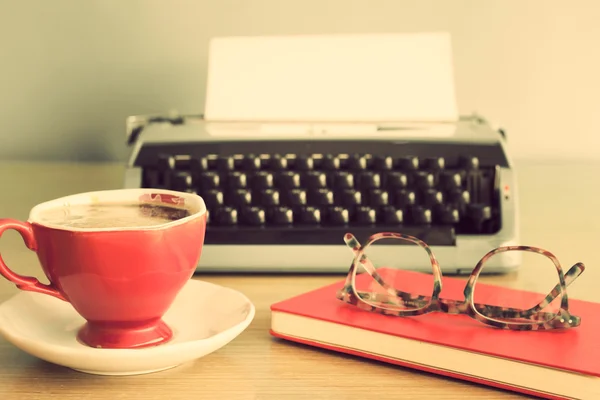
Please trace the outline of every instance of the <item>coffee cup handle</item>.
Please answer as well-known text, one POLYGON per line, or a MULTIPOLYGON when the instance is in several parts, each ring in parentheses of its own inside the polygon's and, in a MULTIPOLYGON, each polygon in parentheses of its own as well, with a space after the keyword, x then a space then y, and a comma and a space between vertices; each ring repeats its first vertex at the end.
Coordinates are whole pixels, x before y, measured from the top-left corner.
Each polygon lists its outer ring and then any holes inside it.
MULTIPOLYGON (((53 296, 62 300, 67 301, 66 299, 52 284, 48 285, 41 283, 37 278, 29 276, 24 276, 16 273, 10 270, 0 255, 0 274, 13 283, 21 290, 36 292, 53 296)), ((0 238, 5 231, 12 229, 18 232, 21 236, 27 248, 35 252, 37 251, 37 246, 32 227, 29 223, 19 221, 12 219, 0 219, 0 238)))

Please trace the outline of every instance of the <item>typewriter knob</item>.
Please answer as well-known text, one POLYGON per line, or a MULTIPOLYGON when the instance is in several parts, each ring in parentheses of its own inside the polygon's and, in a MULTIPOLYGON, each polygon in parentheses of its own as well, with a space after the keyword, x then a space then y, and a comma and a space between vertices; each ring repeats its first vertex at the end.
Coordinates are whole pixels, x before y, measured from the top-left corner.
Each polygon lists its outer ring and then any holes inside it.
POLYGON ((389 195, 387 191, 384 191, 380 189, 375 189, 368 192, 368 204, 375 207, 388 205, 389 201, 389 195))
POLYGON ((460 215, 459 210, 451 206, 448 206, 440 204, 434 208, 433 216, 435 220, 442 224, 456 224, 460 222, 460 215))
POLYGON ((459 159, 459 165, 463 168, 469 170, 478 169, 479 167, 479 160, 477 157, 467 156, 460 156, 459 159))
POLYGON ((228 174, 227 181, 228 186, 232 189, 243 188, 247 187, 247 176, 246 174, 241 172, 236 171, 228 174))
POLYGON ((448 203, 456 206, 461 214, 465 212, 467 205, 471 203, 471 199, 470 192, 463 190, 458 189, 448 193, 448 203))
POLYGON ((297 219, 295 215, 293 219, 302 224, 312 225, 316 225, 320 224, 321 220, 321 216, 320 209, 313 207, 303 207, 297 211, 297 219))
POLYGON ((223 206, 224 202, 224 198, 223 194, 220 190, 212 190, 208 190, 201 194, 208 209, 214 209, 223 206))
POLYGON ((347 168, 350 170, 356 170, 358 171, 367 169, 367 157, 360 155, 351 155, 347 160, 347 168))
POLYGON ((348 189, 354 187, 354 175, 346 171, 337 171, 333 176, 333 180, 334 186, 338 189, 348 189))
POLYGON ((467 205, 466 209, 467 213, 467 219, 471 222, 470 227, 476 231, 474 232, 482 232, 484 229, 484 223, 492 217, 491 207, 485 204, 479 203, 472 203, 467 205))
POLYGON ((356 208, 355 223, 362 225, 371 225, 376 223, 377 219, 377 215, 376 210, 370 207, 366 206, 360 206, 356 208))
POLYGON ((472 219, 478 222, 480 221, 484 221, 491 218, 491 207, 485 204, 477 203, 467 204, 467 215, 472 219))
POLYGON ((435 187, 435 176, 431 173, 424 171, 416 171, 412 176, 412 181, 415 186, 420 189, 429 189, 435 187))
POLYGON ((266 189, 259 191, 257 197, 260 204, 267 207, 276 206, 280 205, 280 195, 279 191, 272 189, 266 189))
POLYGON ((422 206, 414 205, 408 206, 410 221, 415 225, 424 225, 431 224, 432 220, 431 210, 422 206))
POLYGON ((439 180, 440 178, 440 183, 441 187, 449 191, 460 189, 462 185, 462 178, 461 174, 453 171, 443 171, 440 175, 439 180))
POLYGON ((288 159, 278 154, 275 154, 270 158, 269 163, 270 167, 274 170, 285 170, 288 166, 288 159))
POLYGON ((271 224, 276 225, 290 225, 294 222, 292 209, 287 207, 276 207, 270 209, 267 215, 267 219, 271 224))
POLYGON ((265 222, 265 211, 260 207, 249 207, 242 209, 240 216, 244 223, 248 225, 255 226, 263 225, 265 222))
POLYGON ((216 159, 217 169, 220 171, 230 171, 235 169, 235 161, 233 157, 225 156, 221 157, 220 157, 216 159))
POLYGON ((296 170, 301 171, 305 171, 312 170, 314 167, 314 161, 312 157, 308 156, 300 155, 294 161, 294 166, 296 170))
POLYGON ((392 157, 386 156, 376 156, 374 159, 374 168, 377 170, 388 171, 393 169, 393 161, 392 157))
POLYGON ((389 189, 402 188, 406 188, 408 185, 408 179, 406 174, 402 172, 396 171, 391 171, 384 174, 384 185, 389 189))
POLYGON ((203 171, 207 171, 209 169, 207 157, 195 157, 190 159, 190 170, 196 175, 203 171))
POLYGON ((261 169, 262 163, 262 159, 259 157, 253 154, 249 154, 244 158, 242 163, 244 169, 250 171, 257 170, 261 169))
POLYGON ((402 190, 397 190, 394 194, 394 205, 398 208, 404 208, 410 205, 415 204, 416 200, 416 194, 412 191, 408 191, 404 189, 400 189, 402 190))
POLYGON ((332 225, 345 225, 349 223, 349 214, 348 209, 341 207, 336 206, 331 209, 328 214, 328 222, 332 225))
POLYGON ((221 226, 230 226, 238 224, 238 211, 234 208, 228 207, 224 207, 216 210, 214 218, 212 222, 216 225, 221 226))
POLYGON ((386 206, 382 208, 382 215, 384 223, 390 225, 398 225, 403 223, 403 211, 392 206, 386 206))
POLYGON ((345 207, 353 207, 362 204, 362 194, 360 191, 356 191, 352 189, 344 189, 339 191, 335 194, 336 198, 335 203, 341 204, 345 207))
POLYGON ((419 161, 418 157, 414 156, 406 156, 398 159, 397 163, 399 168, 406 171, 410 171, 417 170, 419 167, 419 161))
POLYGON ((157 162, 157 166, 159 170, 163 172, 166 171, 175 169, 175 159, 173 156, 167 155, 160 155, 158 158, 157 162))
POLYGON ((429 157, 424 160, 423 164, 424 166, 427 170, 436 171, 444 169, 445 165, 445 159, 442 157, 429 157))
POLYGON ((339 157, 328 154, 321 160, 321 165, 322 169, 327 170, 337 170, 339 169, 341 164, 340 161, 339 157))
POLYGON ((170 177, 170 181, 169 188, 173 190, 180 191, 184 192, 185 191, 192 188, 192 184, 193 182, 191 173, 186 171, 178 171, 172 173, 170 177))
POLYGON ((444 197, 442 192, 435 189, 425 189, 418 194, 420 194, 419 199, 419 203, 424 205, 428 207, 433 206, 439 204, 443 204, 444 200, 444 197))

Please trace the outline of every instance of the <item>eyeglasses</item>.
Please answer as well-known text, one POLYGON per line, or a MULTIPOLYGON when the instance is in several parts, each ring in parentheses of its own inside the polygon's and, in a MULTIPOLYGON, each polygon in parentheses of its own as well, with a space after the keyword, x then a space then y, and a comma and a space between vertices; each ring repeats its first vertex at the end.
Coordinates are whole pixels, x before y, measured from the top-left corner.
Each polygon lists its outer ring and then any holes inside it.
MULTIPOLYGON (((442 287, 442 274, 437 260, 429 246, 418 238, 400 233, 382 232, 371 236, 363 247, 351 233, 345 234, 344 241, 355 255, 343 288, 337 292, 336 297, 345 302, 373 312, 402 317, 422 315, 432 312, 441 312, 451 314, 465 314, 484 324, 503 329, 516 330, 547 330, 580 326, 581 318, 570 314, 568 310, 568 298, 566 289, 585 269, 584 263, 575 263, 565 275, 558 260, 552 253, 539 248, 527 246, 511 246, 499 247, 490 251, 477 263, 466 284, 463 301, 439 298, 442 287), (483 268, 496 257, 512 251, 520 251, 536 253, 550 260, 558 273, 558 283, 544 298, 537 297, 530 308, 508 306, 512 299, 505 298, 500 306, 474 302, 474 295, 478 278, 483 268), (392 246, 412 244, 413 249, 421 253, 425 251, 432 268, 433 274, 417 274, 384 266, 393 265, 394 260, 390 259, 391 249, 397 250, 401 248, 392 246), (368 288, 357 286, 357 274, 361 273, 359 268, 372 277, 369 281, 372 286, 368 288), (375 265, 369 257, 377 253, 376 249, 382 251, 388 257, 375 265), (431 295, 421 294, 423 288, 433 291, 431 295), (406 292, 406 286, 416 290, 406 292)), ((397 252, 401 257, 404 253, 397 252)))

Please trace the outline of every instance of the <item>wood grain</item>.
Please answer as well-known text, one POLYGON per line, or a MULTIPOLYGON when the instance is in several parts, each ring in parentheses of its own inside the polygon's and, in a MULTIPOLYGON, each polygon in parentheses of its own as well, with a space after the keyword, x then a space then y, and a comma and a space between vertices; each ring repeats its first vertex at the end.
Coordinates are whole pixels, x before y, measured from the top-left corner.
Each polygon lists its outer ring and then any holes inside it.
MULTIPOLYGON (((352 398, 387 399, 508 399, 527 398, 516 394, 376 362, 276 340, 267 333, 270 325, 269 306, 275 302, 341 279, 337 276, 200 275, 193 279, 201 279, 241 291, 249 297, 257 309, 255 320, 245 332, 224 348, 195 362, 156 374, 126 377, 106 377, 87 375, 45 362, 28 355, 0 338, 0 399, 176 399, 348 399, 352 398)), ((596 183, 600 174, 600 164, 570 163, 518 164, 522 231, 521 243, 545 248, 555 253, 566 269, 579 260, 587 264, 587 270, 569 290, 570 297, 600 301, 597 285, 600 280, 598 241, 600 237, 600 198, 596 183)), ((64 195, 91 190, 118 188, 122 185, 122 164, 75 164, 2 162, 0 166, 0 216, 26 220, 30 208, 40 202, 64 195)), ((20 238, 13 232, 7 232, 0 241, 0 251, 5 261, 20 273, 34 275, 44 282, 34 254, 24 247, 20 238)), ((538 268, 525 265, 519 272, 503 276, 485 277, 485 281, 516 287, 546 290, 548 281, 538 279, 538 268)), ((5 280, 0 280, 0 302, 16 294, 18 289, 5 280)))

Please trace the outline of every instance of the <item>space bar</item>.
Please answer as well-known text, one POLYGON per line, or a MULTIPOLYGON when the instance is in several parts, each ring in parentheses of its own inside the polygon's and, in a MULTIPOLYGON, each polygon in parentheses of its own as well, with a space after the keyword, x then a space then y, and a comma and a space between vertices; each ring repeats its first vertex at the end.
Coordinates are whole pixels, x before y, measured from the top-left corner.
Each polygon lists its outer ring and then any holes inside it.
POLYGON ((300 226, 286 227, 277 227, 273 226, 265 227, 222 227, 208 226, 205 237, 205 244, 214 245, 218 244, 229 245, 235 244, 244 245, 343 245, 344 234, 351 233, 363 244, 373 234, 383 232, 393 232, 405 234, 417 237, 431 246, 452 246, 456 244, 456 236, 453 226, 421 226, 391 227, 368 227, 360 226, 338 227, 304 227, 300 226))

